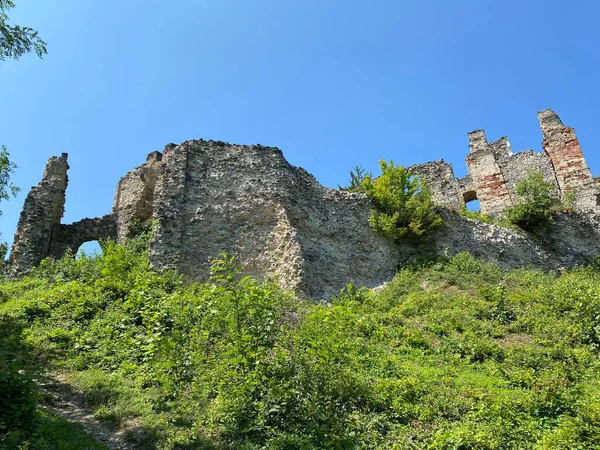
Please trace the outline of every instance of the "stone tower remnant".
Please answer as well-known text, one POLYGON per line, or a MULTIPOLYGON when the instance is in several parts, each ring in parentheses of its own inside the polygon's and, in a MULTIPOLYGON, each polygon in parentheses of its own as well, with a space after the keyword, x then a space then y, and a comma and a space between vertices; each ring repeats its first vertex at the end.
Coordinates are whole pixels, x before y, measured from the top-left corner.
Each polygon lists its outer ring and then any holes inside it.
MULTIPOLYGON (((83 242, 109 238, 122 243, 131 237, 131 223, 152 219, 154 226, 149 258, 154 267, 177 270, 188 280, 206 280, 211 262, 222 250, 235 255, 245 266, 248 274, 260 277, 275 276, 284 288, 294 289, 299 295, 316 297, 337 292, 349 282, 371 287, 392 278, 402 254, 413 250, 374 233, 369 227, 368 220, 372 206, 364 194, 330 189, 322 186, 306 171, 288 163, 279 149, 273 147, 232 145, 222 142, 193 140, 166 146, 163 152, 153 151, 142 165, 127 173, 118 183, 111 212, 102 218, 85 219, 72 224, 62 224, 67 184, 67 154, 49 159, 41 183, 31 189, 23 207, 10 256, 10 271, 13 276, 24 275, 48 256, 62 257, 69 248, 75 253, 83 242)), ((426 163, 408 168, 427 179, 436 204, 458 211, 467 202, 478 198, 482 212, 500 216, 514 203, 516 182, 525 176, 528 168, 539 168, 561 197, 570 191, 576 192, 576 210, 595 214, 600 191, 586 163, 573 129, 564 126, 553 110, 538 112, 543 134, 543 152, 527 151, 513 154, 507 138, 488 143, 483 129, 469 133, 468 176, 456 179, 451 165, 443 161, 426 163)), ((448 212, 443 212, 448 227, 437 232, 436 245, 457 251, 468 250, 482 257, 492 256, 513 265, 559 260, 532 241, 511 231, 469 220, 448 212), (500 252, 493 246, 499 241, 503 247, 500 252)), ((579 254, 600 251, 597 225, 590 227, 565 222, 564 228, 591 237, 579 254)), ((563 245, 557 253, 569 253, 563 245)))

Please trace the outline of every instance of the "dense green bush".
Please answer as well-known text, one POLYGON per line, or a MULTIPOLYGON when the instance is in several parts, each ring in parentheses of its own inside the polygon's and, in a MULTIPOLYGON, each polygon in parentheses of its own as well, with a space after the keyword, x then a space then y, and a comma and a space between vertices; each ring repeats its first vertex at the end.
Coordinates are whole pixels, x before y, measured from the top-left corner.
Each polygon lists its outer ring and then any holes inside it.
POLYGON ((534 231, 542 229, 552 223, 552 206, 560 202, 554 197, 554 188, 553 184, 544 180, 543 173, 538 169, 528 169, 526 177, 517 181, 516 188, 517 199, 514 206, 508 210, 508 218, 510 222, 528 231, 534 231))
POLYGON ((375 230, 394 239, 399 239, 406 236, 420 236, 429 230, 440 227, 443 223, 442 219, 437 213, 431 197, 431 193, 425 180, 419 176, 410 173, 402 166, 395 166, 393 161, 387 162, 383 159, 379 162, 382 174, 374 180, 369 173, 362 179, 361 184, 364 191, 378 209, 371 211, 370 224, 375 230))
POLYGON ((23 324, 6 314, 0 313, 0 449, 3 441, 8 440, 12 434, 23 434, 31 432, 36 405, 37 391, 33 378, 35 372, 32 357, 29 352, 28 346, 24 344, 22 337, 23 324))

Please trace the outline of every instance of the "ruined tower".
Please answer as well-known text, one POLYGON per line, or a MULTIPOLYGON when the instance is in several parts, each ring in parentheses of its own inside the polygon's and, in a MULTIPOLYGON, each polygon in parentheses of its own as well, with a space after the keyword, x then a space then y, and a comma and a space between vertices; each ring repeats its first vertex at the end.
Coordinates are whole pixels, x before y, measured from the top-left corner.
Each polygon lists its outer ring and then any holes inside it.
POLYGON ((542 147, 552 162, 562 197, 568 192, 574 192, 577 208, 587 210, 595 210, 598 206, 598 191, 590 170, 586 162, 580 145, 573 128, 564 126, 558 115, 553 111, 549 109, 537 113, 543 134, 543 140, 542 147))
POLYGON ((469 201, 477 199, 480 205, 481 212, 498 217, 504 216, 517 199, 516 188, 518 181, 526 177, 529 170, 533 169, 541 172, 545 181, 554 186, 554 196, 564 200, 568 192, 572 192, 575 198, 575 210, 591 213, 597 213, 600 192, 587 164, 573 128, 564 126, 555 112, 549 109, 537 113, 543 134, 542 153, 529 150, 513 153, 508 138, 504 137, 489 143, 483 129, 468 133, 469 151, 466 161, 469 174, 461 179, 454 178, 451 166, 443 161, 417 165, 408 169, 414 173, 420 174, 427 180, 432 192, 433 199, 439 204, 452 209, 458 210, 469 201))

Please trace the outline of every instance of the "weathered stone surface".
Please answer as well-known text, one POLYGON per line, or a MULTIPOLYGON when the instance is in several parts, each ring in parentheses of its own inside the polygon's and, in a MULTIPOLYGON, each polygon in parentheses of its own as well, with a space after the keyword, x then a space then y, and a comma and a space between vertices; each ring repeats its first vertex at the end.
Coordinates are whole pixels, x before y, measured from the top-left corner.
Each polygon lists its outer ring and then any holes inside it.
POLYGON ((109 239, 116 240, 117 236, 116 222, 112 214, 108 214, 100 218, 86 218, 71 224, 60 224, 54 227, 50 244, 47 256, 58 258, 64 256, 67 250, 71 250, 72 254, 76 254, 79 248, 83 243, 102 239, 105 240, 109 239))
MULTIPOLYGON (((600 254, 600 223, 597 216, 583 213, 555 213, 555 221, 549 230, 541 236, 531 235, 524 232, 465 218, 450 210, 440 210, 446 225, 433 235, 434 245, 438 252, 445 252, 451 256, 462 251, 467 251, 477 258, 496 261, 504 268, 526 267, 530 266, 545 269, 561 269, 590 263, 596 255, 600 254)), ((404 258, 419 249, 411 249, 405 247, 403 252, 404 258)))
POLYGON ((504 216, 516 199, 516 185, 519 180, 527 176, 527 171, 531 169, 541 170, 545 180, 555 186, 555 196, 564 200, 566 192, 574 191, 576 198, 575 209, 595 213, 600 207, 598 183, 592 176, 585 160, 574 130, 563 125, 556 113, 549 109, 537 113, 543 134, 543 152, 524 151, 513 154, 508 138, 503 137, 496 141, 489 143, 482 129, 468 133, 470 152, 466 159, 469 176, 462 180, 454 179, 452 167, 444 163, 428 163, 410 167, 411 171, 423 176, 428 182, 436 203, 458 211, 464 203, 475 199, 479 200, 481 211, 494 216, 504 216), (462 197, 462 203, 455 200, 462 197))
POLYGON ((502 172, 498 163, 494 149, 487 142, 483 129, 475 132, 469 133, 470 147, 470 153, 467 157, 466 162, 468 169, 472 179, 473 187, 480 204, 481 211, 486 214, 498 216, 502 215, 512 204, 511 198, 502 172))
POLYGON ((598 204, 598 196, 600 192, 595 183, 590 170, 585 160, 578 140, 573 129, 563 125, 558 115, 553 111, 548 109, 538 113, 538 115, 543 133, 543 148, 550 158, 554 167, 561 194, 571 191, 576 193, 576 204, 579 210, 596 211, 598 204))
POLYGON ((24 274, 47 256, 61 257, 69 248, 75 252, 84 241, 111 238, 123 242, 130 237, 130 226, 134 221, 152 219, 155 225, 150 251, 151 263, 158 268, 178 270, 189 281, 208 279, 211 261, 223 251, 235 256, 246 266, 246 273, 259 277, 275 276, 284 288, 293 289, 298 295, 317 298, 333 294, 350 282, 363 286, 376 286, 392 277, 399 263, 427 251, 455 253, 467 251, 480 258, 496 260, 505 267, 532 266, 557 269, 587 262, 600 251, 600 224, 595 213, 599 181, 592 178, 572 129, 563 126, 556 114, 548 110, 539 114, 544 136, 544 153, 528 151, 513 154, 507 137, 489 143, 482 130, 469 133, 470 152, 466 159, 470 175, 456 180, 450 164, 441 161, 412 166, 409 171, 421 174, 428 182, 446 225, 433 233, 425 244, 412 242, 395 243, 373 232, 368 222, 372 206, 365 195, 325 188, 303 169, 289 165, 279 149, 273 147, 232 145, 221 142, 196 140, 167 145, 163 152, 151 152, 143 164, 125 175, 118 184, 111 213, 101 218, 85 219, 70 225, 61 224, 67 183, 67 154, 50 159, 42 180, 27 196, 10 258, 12 275, 24 274), (483 212, 502 216, 514 202, 516 182, 525 176, 528 168, 538 168, 561 196, 572 189, 577 195, 577 212, 559 214, 551 231, 540 237, 464 218, 456 213, 466 202, 478 199, 483 212))
POLYGON ((9 260, 11 275, 18 275, 26 273, 48 255, 53 230, 55 226, 59 225, 64 212, 65 193, 68 182, 67 171, 69 167, 67 163, 67 154, 63 153, 60 157, 53 157, 48 160, 42 179, 38 185, 33 187, 26 198, 20 217, 9 260))
POLYGON ((69 167, 67 161, 68 155, 64 153, 59 157, 53 157, 48 160, 41 182, 32 188, 26 199, 20 216, 9 259, 10 275, 15 276, 26 274, 48 256, 52 256, 58 258, 62 257, 69 248, 75 253, 83 242, 101 239, 116 238, 116 230, 113 216, 109 214, 100 219, 85 219, 70 225, 60 224, 64 212, 65 194, 68 182, 67 171, 69 167))
POLYGON ((156 151, 149 154, 145 163, 129 172, 118 182, 113 203, 113 215, 116 222, 117 236, 117 241, 123 243, 130 237, 130 225, 134 220, 143 221, 153 218, 154 192, 162 155, 160 152, 156 151))
POLYGON ((158 267, 178 269, 190 280, 206 280, 210 262, 221 250, 237 255, 249 274, 261 277, 275 275, 283 286, 308 296, 316 296, 336 292, 346 283, 352 281, 362 285, 376 285, 389 278, 395 270, 398 253, 394 244, 372 232, 368 225, 371 205, 364 195, 332 190, 321 186, 308 172, 287 163, 279 149, 269 147, 232 145, 210 141, 188 141, 172 149, 163 159, 162 175, 157 182, 155 205, 156 230, 151 246, 151 262, 158 267))
POLYGON ((420 174, 427 182, 432 194, 432 199, 435 204, 453 209, 458 210, 465 204, 464 193, 472 189, 472 180, 469 178, 466 184, 455 177, 451 164, 441 160, 412 166, 407 169, 409 172, 420 174))

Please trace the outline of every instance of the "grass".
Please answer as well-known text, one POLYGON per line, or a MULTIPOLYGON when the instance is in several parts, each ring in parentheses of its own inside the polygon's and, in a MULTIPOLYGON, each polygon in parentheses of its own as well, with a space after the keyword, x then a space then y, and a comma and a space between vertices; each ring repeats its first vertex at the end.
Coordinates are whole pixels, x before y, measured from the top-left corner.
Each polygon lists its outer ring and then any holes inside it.
POLYGON ((35 424, 33 428, 25 432, 21 431, 15 431, 6 434, 0 438, 0 448, 9 450, 109 450, 106 446, 97 442, 86 432, 83 426, 79 424, 75 424, 57 416, 42 408, 38 408, 34 420, 35 424))
POLYGON ((234 260, 223 255, 214 263, 211 282, 184 286, 175 274, 151 272, 142 246, 133 242, 124 247, 109 243, 101 256, 47 262, 32 276, 17 282, 2 281, 0 311, 22 326, 22 346, 49 369, 65 374, 73 388, 86 394, 87 404, 98 420, 130 430, 128 438, 142 448, 171 449, 512 449, 600 449, 600 326, 600 270, 579 267, 559 275, 532 270, 503 271, 493 264, 476 261, 468 254, 403 270, 377 294, 349 286, 327 304, 301 303, 269 281, 261 282, 242 276, 234 260))

